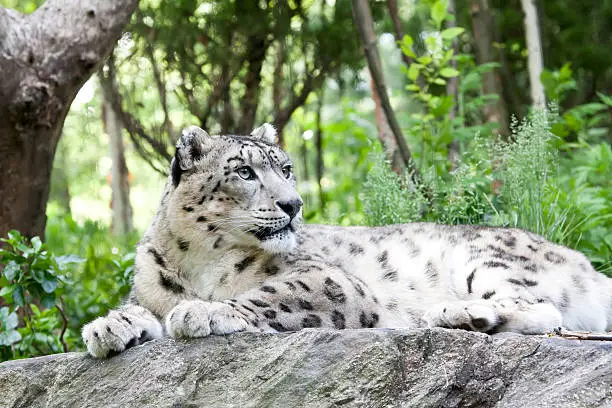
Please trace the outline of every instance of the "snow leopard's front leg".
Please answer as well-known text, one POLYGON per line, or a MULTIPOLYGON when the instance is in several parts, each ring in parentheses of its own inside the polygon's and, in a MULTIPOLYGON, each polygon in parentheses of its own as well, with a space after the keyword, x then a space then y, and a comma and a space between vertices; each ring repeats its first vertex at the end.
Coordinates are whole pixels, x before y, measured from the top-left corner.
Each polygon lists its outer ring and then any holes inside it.
POLYGON ((196 298, 188 290, 177 274, 171 267, 168 261, 162 252, 149 243, 145 243, 138 247, 135 262, 135 272, 131 303, 109 312, 107 316, 98 318, 85 326, 82 331, 82 337, 90 354, 95 357, 107 357, 121 352, 131 347, 153 339, 163 337, 163 326, 157 317, 164 317, 176 305, 185 298, 196 298))
POLYGON ((559 310, 550 302, 528 301, 519 297, 510 298, 506 297, 498 299, 478 299, 450 302, 437 305, 432 308, 425 314, 424 319, 430 327, 458 328, 470 331, 477 331, 491 334, 503 331, 510 331, 525 334, 540 334, 551 331, 562 324, 562 316, 559 310))
POLYGON ((202 337, 212 334, 226 334, 242 331, 282 332, 299 330, 305 328, 324 327, 337 329, 375 327, 380 319, 378 300, 359 279, 333 267, 309 269, 305 267, 299 267, 300 272, 265 281, 260 287, 248 291, 232 299, 221 302, 210 302, 186 300, 177 305, 168 315, 166 322, 166 328, 169 334, 175 337, 202 337))
POLYGON ((89 352, 92 356, 102 358, 107 357, 121 352, 129 348, 143 343, 150 340, 161 337, 163 333, 163 327, 156 317, 148 310, 138 305, 125 305, 118 309, 110 311, 108 315, 104 317, 100 317, 84 326, 82 332, 82 336, 89 352))

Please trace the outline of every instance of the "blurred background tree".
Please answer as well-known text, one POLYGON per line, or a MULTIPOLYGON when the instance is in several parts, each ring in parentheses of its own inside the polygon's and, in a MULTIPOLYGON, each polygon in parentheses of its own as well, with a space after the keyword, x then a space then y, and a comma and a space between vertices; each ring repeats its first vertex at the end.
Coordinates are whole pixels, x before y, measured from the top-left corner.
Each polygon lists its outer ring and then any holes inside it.
MULTIPOLYGON (((212 133, 245 133, 264 121, 274 123, 282 134, 281 142, 294 159, 307 222, 374 225, 422 220, 450 223, 478 223, 526 228, 584 252, 600 272, 612 273, 612 107, 611 0, 531 2, 537 12, 543 64, 542 72, 530 78, 524 4, 521 0, 384 0, 360 2, 371 10, 374 42, 362 42, 353 17, 353 0, 311 0, 269 1, 141 0, 111 55, 77 94, 65 121, 53 161, 44 246, 20 223, 24 237, 13 231, 0 254, 0 356, 3 360, 83 348, 79 334, 81 325, 117 305, 129 289, 135 244, 155 213, 178 132, 186 125, 197 124, 212 133), (411 156, 412 171, 408 173, 383 104, 386 95, 411 156), (377 88, 363 48, 377 48, 384 86, 377 88), (546 113, 533 109, 532 84, 538 78, 551 107, 546 113), (41 268, 31 271, 33 259, 42 259, 41 268)), ((2 6, 28 15, 41 6, 42 0, 0 0, 2 6)))

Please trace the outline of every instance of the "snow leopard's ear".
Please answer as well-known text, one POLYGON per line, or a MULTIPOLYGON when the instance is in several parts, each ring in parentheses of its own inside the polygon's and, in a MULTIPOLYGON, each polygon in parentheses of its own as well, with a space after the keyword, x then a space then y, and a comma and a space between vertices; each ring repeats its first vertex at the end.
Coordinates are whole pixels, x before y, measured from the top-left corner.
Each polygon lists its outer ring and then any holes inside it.
POLYGON ((253 130, 250 135, 253 138, 261 140, 267 143, 274 144, 278 144, 277 132, 273 125, 268 123, 264 123, 263 125, 253 130))
POLYGON ((189 126, 183 130, 179 139, 176 145, 176 153, 171 165, 171 173, 174 186, 176 187, 179 183, 183 172, 192 169, 197 161, 210 150, 212 142, 210 135, 202 129, 196 126, 189 126))

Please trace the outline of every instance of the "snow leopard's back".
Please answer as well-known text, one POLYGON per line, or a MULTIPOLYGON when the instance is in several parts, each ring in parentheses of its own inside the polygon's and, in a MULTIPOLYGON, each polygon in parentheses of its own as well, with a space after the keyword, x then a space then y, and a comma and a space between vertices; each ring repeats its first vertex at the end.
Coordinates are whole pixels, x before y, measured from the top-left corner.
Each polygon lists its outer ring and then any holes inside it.
POLYGON ((562 314, 562 326, 576 330, 612 330, 612 280, 594 270, 587 258, 581 253, 550 242, 540 236, 523 230, 465 225, 451 226, 428 223, 416 223, 372 228, 366 227, 305 226, 300 238, 299 254, 322 258, 332 264, 342 265, 347 272, 355 275, 375 291, 385 312, 381 318, 381 327, 422 326, 427 324, 423 317, 426 311, 435 305, 451 301, 511 299, 519 298, 529 304, 550 303, 562 314))

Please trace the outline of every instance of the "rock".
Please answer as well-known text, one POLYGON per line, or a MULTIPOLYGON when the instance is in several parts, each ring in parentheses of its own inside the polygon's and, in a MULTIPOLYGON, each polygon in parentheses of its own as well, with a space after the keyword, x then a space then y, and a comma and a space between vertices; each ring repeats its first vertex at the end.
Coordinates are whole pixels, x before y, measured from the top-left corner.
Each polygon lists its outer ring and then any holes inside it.
POLYGON ((374 329, 333 331, 311 329, 298 332, 272 335, 244 333, 193 340, 177 341, 167 338, 150 342, 107 360, 97 360, 83 353, 71 353, 0 363, 0 407, 327 407, 347 406, 382 407, 612 407, 612 343, 508 334, 492 336, 458 330, 435 329, 401 330, 374 329))

